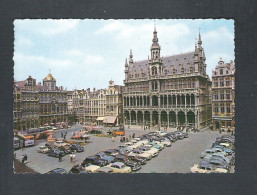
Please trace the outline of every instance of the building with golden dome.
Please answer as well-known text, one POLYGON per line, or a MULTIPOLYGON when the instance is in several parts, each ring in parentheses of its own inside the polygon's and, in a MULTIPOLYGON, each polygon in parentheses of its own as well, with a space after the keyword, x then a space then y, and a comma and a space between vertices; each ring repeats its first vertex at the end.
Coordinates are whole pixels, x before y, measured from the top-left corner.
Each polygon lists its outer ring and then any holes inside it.
POLYGON ((62 88, 64 87, 56 87, 56 80, 50 72, 43 80, 43 86, 40 82, 36 85, 36 79, 34 79, 30 76, 24 81, 15 81, 14 84, 14 129, 19 130, 24 130, 41 126, 47 123, 68 122, 67 103, 67 91, 62 88))

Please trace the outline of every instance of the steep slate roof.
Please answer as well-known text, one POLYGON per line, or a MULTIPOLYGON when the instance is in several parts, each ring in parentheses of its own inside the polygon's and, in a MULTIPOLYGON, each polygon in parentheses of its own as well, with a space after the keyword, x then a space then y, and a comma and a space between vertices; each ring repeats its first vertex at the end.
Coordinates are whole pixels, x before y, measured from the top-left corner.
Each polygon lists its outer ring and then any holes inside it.
MULTIPOLYGON (((191 65, 193 65, 194 57, 194 52, 187 52, 189 53, 185 53, 177 55, 163 57, 163 70, 167 69, 168 70, 167 75, 171 75, 172 73, 173 68, 174 68, 178 71, 175 73, 181 73, 181 71, 180 71, 183 64, 184 72, 189 72, 188 62, 191 65)), ((148 70, 149 66, 148 64, 148 60, 143 60, 141 61, 137 61, 132 64, 129 65, 129 70, 128 74, 132 74, 139 73, 139 78, 147 78, 148 74, 148 70), (146 74, 143 77, 141 74, 142 72, 146 74)))

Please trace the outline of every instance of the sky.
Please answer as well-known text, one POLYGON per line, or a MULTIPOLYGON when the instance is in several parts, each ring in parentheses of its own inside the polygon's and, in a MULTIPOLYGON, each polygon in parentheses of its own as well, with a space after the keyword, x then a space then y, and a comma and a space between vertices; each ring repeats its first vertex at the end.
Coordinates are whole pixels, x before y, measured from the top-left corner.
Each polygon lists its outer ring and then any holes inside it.
POLYGON ((24 80, 30 75, 40 83, 45 78, 50 71, 57 81, 57 86, 66 86, 68 90, 94 88, 98 89, 103 88, 108 88, 108 83, 111 79, 118 85, 123 85, 125 64, 125 59, 129 57, 130 48, 132 50, 134 62, 147 59, 150 54, 150 48, 152 43, 154 24, 155 23, 161 48, 161 56, 168 56, 185 52, 194 51, 194 46, 200 30, 206 57, 207 73, 211 79, 211 73, 217 64, 221 57, 226 63, 234 59, 234 20, 219 19, 215 20, 209 19, 200 19, 196 20, 184 19, 152 20, 148 19, 140 20, 97 20, 93 19, 77 20, 73 19, 59 20, 32 20, 28 19, 24 20, 14 20, 15 39, 14 46, 14 80, 19 81, 24 80))

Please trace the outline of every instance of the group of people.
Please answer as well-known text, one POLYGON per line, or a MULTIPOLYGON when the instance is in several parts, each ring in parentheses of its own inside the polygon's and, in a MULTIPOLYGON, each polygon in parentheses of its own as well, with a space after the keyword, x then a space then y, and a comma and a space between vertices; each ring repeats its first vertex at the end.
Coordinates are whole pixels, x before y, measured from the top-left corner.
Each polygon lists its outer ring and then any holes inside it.
POLYGON ((61 138, 66 139, 67 133, 67 131, 63 132, 65 133, 61 132, 61 138))

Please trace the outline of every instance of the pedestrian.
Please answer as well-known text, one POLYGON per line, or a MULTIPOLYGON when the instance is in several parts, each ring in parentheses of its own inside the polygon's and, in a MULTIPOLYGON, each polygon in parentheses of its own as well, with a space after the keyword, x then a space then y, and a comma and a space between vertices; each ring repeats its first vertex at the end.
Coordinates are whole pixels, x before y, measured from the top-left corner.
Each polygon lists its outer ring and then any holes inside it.
POLYGON ((221 134, 221 129, 219 129, 219 133, 221 134))
POLYGON ((129 135, 129 140, 131 140, 131 135, 129 135))
POLYGON ((73 162, 75 162, 75 153, 73 153, 72 159, 73 157, 73 162))
POLYGON ((58 158, 60 163, 62 160, 62 155, 58 155, 60 156, 58 158))
POLYGON ((114 142, 114 137, 112 135, 112 142, 114 142))
POLYGON ((63 136, 63 132, 61 132, 61 138, 63 138, 64 134, 63 136))
POLYGON ((73 151, 70 155, 70 162, 74 161, 73 160, 73 151))
POLYGON ((22 164, 24 164, 24 160, 25 162, 24 157, 26 156, 22 155, 22 164))
POLYGON ((232 129, 231 131, 231 135, 233 136, 234 135, 234 131, 232 129))
POLYGON ((120 142, 122 142, 122 137, 120 137, 120 142))
POLYGON ((134 140, 135 136, 135 133, 133 133, 132 137, 134 140))

